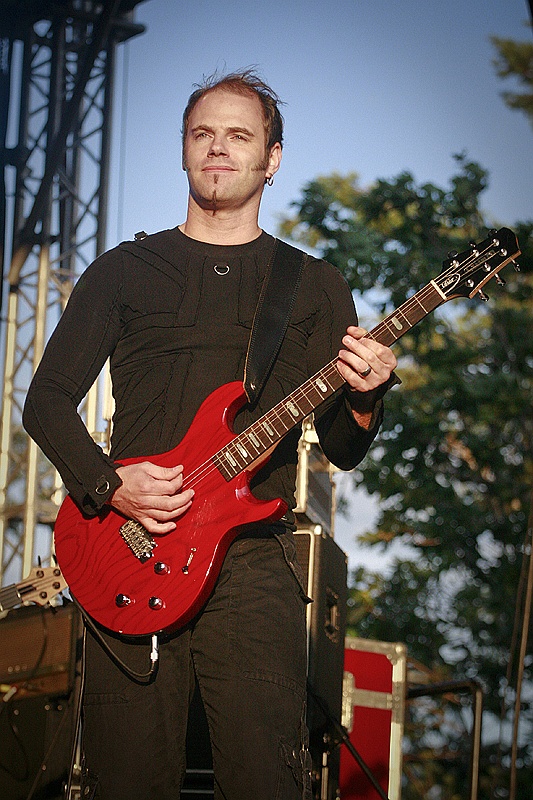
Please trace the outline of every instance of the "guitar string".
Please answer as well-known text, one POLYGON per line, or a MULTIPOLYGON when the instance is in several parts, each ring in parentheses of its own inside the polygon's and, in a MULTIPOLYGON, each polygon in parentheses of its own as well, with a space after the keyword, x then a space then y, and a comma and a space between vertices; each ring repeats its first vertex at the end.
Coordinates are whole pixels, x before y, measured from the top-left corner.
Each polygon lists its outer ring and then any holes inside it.
MULTIPOLYGON (((379 323, 366 335, 370 338, 375 338, 379 329, 384 328, 389 330, 394 336, 396 342, 405 331, 393 331, 388 326, 387 320, 393 316, 400 314, 404 316, 410 325, 409 311, 415 307, 421 306, 425 313, 429 313, 424 307, 423 302, 437 291, 433 284, 443 280, 459 271, 463 272, 462 281, 466 280, 469 276, 484 263, 487 255, 492 249, 501 247, 493 238, 483 251, 478 250, 480 244, 461 262, 456 262, 452 259, 448 268, 440 273, 438 277, 423 287, 390 315, 379 323)), ((258 428, 263 426, 268 419, 276 416, 281 420, 280 411, 286 408, 288 402, 293 400, 298 393, 305 395, 305 387, 309 386, 316 381, 318 377, 326 379, 325 373, 333 367, 337 373, 335 365, 338 359, 334 359, 292 393, 246 429, 221 448, 206 461, 200 465, 184 480, 183 489, 194 488, 199 482, 204 480, 211 472, 220 471, 216 464, 217 459, 221 463, 223 455, 232 445, 235 449, 240 441, 249 439, 250 432, 255 433, 258 428)), ((281 436, 276 430, 276 438, 265 449, 272 445, 277 444, 283 436, 304 417, 299 417, 281 436)), ((236 477, 243 469, 239 469, 232 477, 236 477)), ((513 257, 501 264, 502 268, 513 257)), ((491 254, 490 258, 497 254, 497 250, 491 254)))

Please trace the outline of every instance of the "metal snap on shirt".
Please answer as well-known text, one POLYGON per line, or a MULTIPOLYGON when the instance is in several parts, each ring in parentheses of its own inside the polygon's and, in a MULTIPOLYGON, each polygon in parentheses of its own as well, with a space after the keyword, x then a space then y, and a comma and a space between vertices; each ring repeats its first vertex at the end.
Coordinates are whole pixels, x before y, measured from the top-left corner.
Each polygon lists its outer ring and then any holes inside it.
POLYGON ((109 481, 103 476, 98 479, 95 489, 96 494, 101 495, 105 495, 109 491, 110 487, 109 481))

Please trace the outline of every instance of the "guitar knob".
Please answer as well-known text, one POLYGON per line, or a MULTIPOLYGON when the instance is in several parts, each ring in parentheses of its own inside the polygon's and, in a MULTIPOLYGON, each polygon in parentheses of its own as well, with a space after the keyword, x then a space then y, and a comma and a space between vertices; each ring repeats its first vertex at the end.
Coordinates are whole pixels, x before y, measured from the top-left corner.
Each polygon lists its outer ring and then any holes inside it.
POLYGON ((170 566, 167 564, 163 562, 157 562, 154 566, 154 572, 159 575, 168 574, 170 571, 170 566))
POLYGON ((162 599, 158 597, 151 597, 148 602, 149 608, 153 610, 159 610, 163 608, 164 607, 164 603, 162 599))
POLYGON ((120 593, 116 596, 115 601, 115 603, 117 607, 121 608, 127 606, 131 603, 131 599, 127 595, 120 593))

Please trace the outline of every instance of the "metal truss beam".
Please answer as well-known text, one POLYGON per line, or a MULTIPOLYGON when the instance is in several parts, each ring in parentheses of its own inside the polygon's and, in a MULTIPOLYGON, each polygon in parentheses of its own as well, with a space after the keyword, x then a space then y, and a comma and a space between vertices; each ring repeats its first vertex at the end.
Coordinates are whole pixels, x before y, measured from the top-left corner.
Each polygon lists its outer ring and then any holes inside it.
MULTIPOLYGON (((1 209, 2 272, 8 298, 2 305, 4 382, 0 442, 0 577, 4 583, 17 581, 26 576, 39 557, 49 562, 52 548, 51 528, 63 495, 59 476, 25 433, 21 423, 22 409, 28 385, 76 280, 90 262, 105 249, 114 58, 117 43, 145 30, 131 19, 136 4, 130 0, 41 2, 16 0, 0 12, 0 30, 9 32, 0 42, 0 133, 3 138, 3 180, 6 198, 1 209)), ((102 386, 95 384, 81 411, 93 438, 106 444, 102 386)))

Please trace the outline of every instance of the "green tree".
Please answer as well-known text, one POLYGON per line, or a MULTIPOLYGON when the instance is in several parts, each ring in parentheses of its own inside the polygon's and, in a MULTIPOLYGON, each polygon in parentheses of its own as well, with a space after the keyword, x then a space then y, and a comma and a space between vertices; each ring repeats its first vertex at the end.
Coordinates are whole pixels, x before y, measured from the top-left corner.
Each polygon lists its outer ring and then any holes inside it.
POLYGON ((533 42, 520 42, 493 36, 491 40, 498 53, 494 63, 498 76, 504 79, 511 78, 516 78, 525 91, 521 92, 504 92, 503 97, 506 104, 512 109, 523 111, 533 124, 533 42))
MULTIPOLYGON (((350 633, 373 638, 407 643, 409 654, 441 680, 479 680, 485 688, 486 717, 499 718, 507 675, 512 682, 507 666, 516 646, 512 635, 524 548, 533 472, 533 423, 531 412, 532 325, 533 293, 527 275, 533 270, 533 223, 519 223, 515 227, 523 253, 519 275, 506 267, 507 289, 487 288, 494 299, 488 303, 457 300, 443 306, 395 344, 403 386, 388 393, 383 430, 369 455, 353 475, 354 486, 362 485, 379 500, 380 512, 376 527, 361 538, 370 545, 385 550, 395 540, 410 546, 417 557, 398 561, 387 576, 359 571, 353 576, 349 612, 350 633)), ((449 250, 459 251, 487 236, 478 198, 487 184, 487 173, 462 154, 448 190, 430 184, 418 185, 407 171, 391 181, 378 180, 370 189, 361 189, 355 175, 318 178, 305 186, 293 217, 283 220, 281 232, 317 249, 341 270, 352 287, 375 309, 376 321, 436 276, 449 250)), ((408 759, 412 771, 404 798, 419 798, 425 780, 442 788, 442 799, 459 797, 468 771, 468 749, 461 703, 444 712, 425 706, 423 717, 426 733, 413 739, 408 759), (431 751, 431 770, 425 757, 431 751)), ((482 799, 506 784, 494 751, 484 750, 482 799)), ((521 753, 523 769, 532 780, 532 752, 521 753)), ((533 724, 531 703, 524 702, 524 723, 533 724)), ((413 709, 413 726, 420 732, 420 714, 413 709)), ((527 679, 532 680, 531 658, 526 665, 527 679)))

